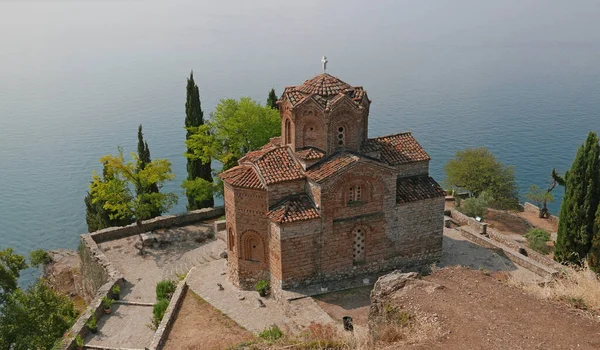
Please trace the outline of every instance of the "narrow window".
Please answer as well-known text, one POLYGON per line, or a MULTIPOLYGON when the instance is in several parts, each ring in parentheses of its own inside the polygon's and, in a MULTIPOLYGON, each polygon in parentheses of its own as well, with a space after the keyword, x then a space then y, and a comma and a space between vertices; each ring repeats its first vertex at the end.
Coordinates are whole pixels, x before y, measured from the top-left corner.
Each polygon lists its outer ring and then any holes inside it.
POLYGON ((285 144, 290 144, 291 142, 291 123, 289 119, 286 119, 285 128, 285 144))
POLYGON ((350 187, 349 190, 348 202, 352 202, 354 199, 354 187, 350 187))
POLYGON ((353 263, 361 262, 365 260, 365 233, 363 227, 358 227, 353 230, 353 263))
POLYGON ((343 147, 345 143, 345 132, 344 127, 339 127, 338 130, 338 148, 343 147))
POLYGON ((229 246, 229 250, 232 251, 234 250, 235 246, 235 242, 232 228, 229 228, 228 240, 229 246))
POLYGON ((356 189, 355 200, 358 201, 362 200, 361 186, 357 186, 356 189))

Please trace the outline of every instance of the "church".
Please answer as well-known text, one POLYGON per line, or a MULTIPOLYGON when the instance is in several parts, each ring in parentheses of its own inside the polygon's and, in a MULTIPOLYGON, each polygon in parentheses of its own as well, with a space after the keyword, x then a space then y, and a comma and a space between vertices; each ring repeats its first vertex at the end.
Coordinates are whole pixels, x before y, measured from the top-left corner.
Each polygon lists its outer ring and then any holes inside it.
POLYGON ((220 174, 224 187, 229 277, 236 286, 251 290, 259 280, 269 280, 273 290, 290 289, 398 269, 409 269, 432 264, 441 257, 444 208, 444 191, 429 174, 429 156, 409 131, 369 139, 368 132, 370 100, 365 90, 359 86, 354 87, 328 73, 321 74, 297 86, 286 87, 278 103, 281 119, 281 137, 275 137, 259 149, 248 153, 238 161, 239 165, 220 174))

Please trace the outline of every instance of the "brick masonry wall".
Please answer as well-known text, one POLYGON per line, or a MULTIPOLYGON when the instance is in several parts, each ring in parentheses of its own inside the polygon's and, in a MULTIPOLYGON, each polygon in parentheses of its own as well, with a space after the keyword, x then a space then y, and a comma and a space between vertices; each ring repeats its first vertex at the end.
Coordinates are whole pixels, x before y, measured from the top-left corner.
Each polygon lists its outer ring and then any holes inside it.
POLYGON ((304 192, 305 182, 307 182, 303 179, 298 179, 300 180, 287 181, 275 184, 269 185, 267 193, 268 193, 268 206, 270 207, 278 202, 291 195, 300 193, 304 192))
POLYGON ((420 175, 427 175, 429 172, 429 161, 423 161, 419 162, 411 163, 407 164, 397 165, 395 167, 399 177, 408 177, 420 175))
POLYGON ((237 286, 244 289, 253 289, 257 281, 263 279, 268 279, 269 275, 269 244, 267 233, 269 222, 265 214, 268 209, 268 195, 266 191, 262 190, 255 190, 238 188, 234 188, 232 193, 226 194, 225 199, 228 212, 235 214, 225 216, 229 226, 233 229, 233 234, 235 241, 235 252, 229 260, 229 275, 233 283, 237 286), (247 233, 249 235, 254 234, 259 236, 264 250, 263 257, 263 261, 249 261, 244 254, 244 237, 247 233))
POLYGON ((430 199, 398 205, 396 208, 396 214, 390 224, 388 231, 391 236, 391 241, 395 244, 393 254, 411 255, 423 253, 424 254, 441 254, 444 216, 444 206, 445 202, 444 197, 430 199))

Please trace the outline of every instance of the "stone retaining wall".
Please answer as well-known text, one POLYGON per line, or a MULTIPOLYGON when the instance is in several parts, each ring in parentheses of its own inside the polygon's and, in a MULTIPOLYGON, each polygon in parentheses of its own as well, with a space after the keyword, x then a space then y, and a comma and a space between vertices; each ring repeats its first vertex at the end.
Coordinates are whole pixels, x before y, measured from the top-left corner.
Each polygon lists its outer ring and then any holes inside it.
POLYGON ((201 221, 217 218, 224 215, 224 207, 216 207, 214 208, 206 208, 175 215, 169 215, 157 217, 149 220, 143 221, 141 225, 133 224, 121 227, 112 227, 90 233, 91 236, 96 243, 100 243, 108 241, 127 237, 162 228, 168 228, 174 226, 181 226, 201 221))
POLYGON ((515 263, 526 268, 531 271, 543 277, 552 277, 559 273, 558 271, 521 254, 507 246, 499 242, 493 240, 476 232, 469 228, 459 227, 458 230, 464 237, 480 245, 489 249, 498 249, 502 251, 506 257, 515 263))
POLYGON ((467 225, 471 227, 481 234, 486 234, 488 224, 483 222, 479 222, 472 218, 462 213, 454 208, 449 209, 450 214, 449 216, 453 219, 459 223, 463 225, 467 225))
POLYGON ((187 277, 179 283, 170 301, 167 309, 160 324, 157 329, 151 344, 147 349, 152 350, 158 350, 162 349, 167 339, 183 300, 188 290, 187 277))
MULTIPOLYGON (((537 214, 535 215, 539 215, 540 209, 539 207, 531 203, 527 202, 525 202, 523 206, 525 212, 531 212, 537 214)), ((558 224, 559 219, 558 217, 553 215, 549 215, 548 218, 549 221, 555 224, 558 224)))

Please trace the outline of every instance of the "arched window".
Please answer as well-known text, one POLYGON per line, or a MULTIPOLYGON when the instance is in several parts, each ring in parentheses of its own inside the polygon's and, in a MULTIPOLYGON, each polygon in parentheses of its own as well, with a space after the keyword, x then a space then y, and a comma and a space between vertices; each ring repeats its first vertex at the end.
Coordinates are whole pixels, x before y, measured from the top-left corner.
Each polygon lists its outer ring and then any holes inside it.
POLYGON ((348 188, 348 192, 347 203, 362 201, 363 201, 364 197, 364 188, 362 184, 353 184, 348 188))
POLYGON ((242 239, 243 243, 242 247, 243 251, 243 257, 245 260, 257 262, 263 262, 265 259, 265 254, 263 242, 257 232, 252 231, 248 231, 243 234, 242 239))
POLYGON ((337 147, 340 148, 344 146, 345 144, 345 128, 342 126, 340 126, 337 131, 338 131, 337 143, 337 147))
POLYGON ((228 246, 230 251, 234 251, 235 247, 235 239, 234 237, 232 228, 229 228, 228 233, 228 246))
POLYGON ((366 231, 364 227, 358 226, 352 231, 353 245, 353 262, 356 263, 365 261, 365 241, 366 231))
POLYGON ((291 123, 289 119, 286 119, 285 126, 285 144, 289 144, 292 142, 291 139, 291 123))

